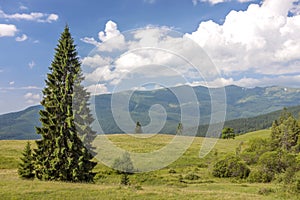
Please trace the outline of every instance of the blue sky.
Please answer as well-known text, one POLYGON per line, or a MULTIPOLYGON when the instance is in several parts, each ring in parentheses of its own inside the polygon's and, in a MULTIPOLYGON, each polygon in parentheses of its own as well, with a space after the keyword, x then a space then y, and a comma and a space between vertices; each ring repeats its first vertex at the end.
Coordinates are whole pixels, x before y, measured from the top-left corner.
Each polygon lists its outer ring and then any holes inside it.
MULTIPOLYGON (((88 59, 91 51, 106 40, 110 34, 122 36, 122 32, 129 30, 146 27, 151 27, 161 31, 165 27, 177 31, 190 38, 202 47, 218 68, 222 76, 210 81, 209 85, 215 86, 235 84, 246 87, 277 85, 289 87, 300 87, 300 69, 299 65, 300 57, 300 19, 298 1, 294 0, 283 1, 279 0, 176 0, 95 0, 84 1, 80 0, 26 0, 14 1, 0 0, 0 114, 19 110, 38 103, 41 98, 41 92, 44 85, 44 79, 53 58, 55 46, 65 25, 68 24, 76 44, 79 55, 83 61, 88 59), (99 32, 103 33, 102 39, 98 36, 99 32)), ((115 76, 111 79, 107 78, 101 82, 103 92, 110 92, 109 84, 117 80, 112 69, 107 76, 115 76)), ((90 79, 91 88, 94 74, 90 70, 90 74, 86 74, 90 79)), ((192 85, 201 84, 201 81, 193 81, 192 85)))

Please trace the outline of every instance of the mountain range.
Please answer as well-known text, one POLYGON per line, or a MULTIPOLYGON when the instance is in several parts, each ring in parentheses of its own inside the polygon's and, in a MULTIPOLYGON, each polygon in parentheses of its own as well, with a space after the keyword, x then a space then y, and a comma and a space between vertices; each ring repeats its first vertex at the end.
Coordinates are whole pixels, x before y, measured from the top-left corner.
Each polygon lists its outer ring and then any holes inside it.
MULTIPOLYGON (((97 120, 101 126, 103 133, 120 133, 125 132, 116 124, 127 124, 126 129, 133 132, 135 127, 134 123, 128 124, 128 117, 134 122, 138 121, 145 127, 144 132, 152 132, 148 125, 152 123, 152 127, 161 126, 161 121, 165 119, 165 122, 161 128, 160 133, 164 133, 175 134, 178 123, 181 122, 181 112, 183 108, 188 115, 185 120, 184 127, 191 128, 193 123, 189 124, 189 120, 195 119, 195 106, 200 110, 200 126, 198 135, 201 135, 201 130, 210 122, 211 114, 211 94, 220 92, 220 88, 208 88, 201 86, 192 87, 188 86, 179 86, 169 89, 161 89, 146 91, 127 91, 121 92, 116 95, 108 94, 95 95, 92 102, 91 108, 95 110, 97 120), (119 100, 131 93, 128 106, 112 109, 111 102, 113 98, 117 99, 117 105, 119 100), (178 100, 178 95, 185 96, 186 91, 192 89, 197 98, 197 102, 189 102, 188 99, 183 102, 178 100), (162 113, 165 113, 165 118, 162 117, 162 113), (130 116, 126 116, 129 111, 130 116), (156 116, 159 120, 154 120, 156 116), (162 112, 161 107, 165 110, 162 112), (151 117, 149 117, 149 109, 151 117), (114 109, 114 116, 112 111, 114 109)), ((280 110, 284 107, 290 107, 300 105, 300 89, 294 88, 274 87, 264 87, 246 88, 232 85, 225 87, 226 101, 226 121, 225 125, 235 126, 239 124, 237 131, 241 133, 248 129, 247 122, 253 126, 253 120, 259 122, 258 119, 267 119, 263 128, 270 125, 270 122, 278 113, 266 115, 274 117, 255 118, 255 117, 280 110), (241 127, 240 123, 244 123, 245 128, 241 127)), ((35 127, 40 125, 38 112, 43 106, 37 105, 18 112, 8 113, 0 116, 0 139, 36 139, 40 136, 35 133, 35 127)), ((300 106, 292 108, 294 112, 300 111, 300 106)))

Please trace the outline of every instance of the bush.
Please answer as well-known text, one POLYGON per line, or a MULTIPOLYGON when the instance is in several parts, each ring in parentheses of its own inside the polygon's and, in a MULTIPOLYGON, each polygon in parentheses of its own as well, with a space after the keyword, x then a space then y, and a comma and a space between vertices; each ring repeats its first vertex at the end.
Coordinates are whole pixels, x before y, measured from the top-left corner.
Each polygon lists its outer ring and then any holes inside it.
POLYGON ((246 152, 255 152, 259 155, 261 155, 266 152, 270 150, 269 143, 270 143, 268 139, 256 138, 249 140, 249 147, 244 150, 246 152))
POLYGON ((250 165, 255 164, 258 162, 259 156, 256 152, 246 152, 248 151, 244 152, 239 156, 246 162, 246 164, 250 165))
POLYGON ((270 171, 274 173, 280 173, 285 172, 285 171, 288 167, 292 167, 296 162, 295 156, 289 153, 282 151, 273 151, 269 152, 265 152, 265 153, 261 155, 258 162, 263 169, 267 171, 270 171))
POLYGON ((176 172, 177 171, 173 169, 169 169, 169 173, 171 174, 175 174, 176 172))
POLYGON ((190 173, 186 175, 185 178, 185 179, 190 180, 198 180, 200 178, 197 174, 193 173, 190 173))
POLYGON ((246 164, 238 157, 230 155, 229 155, 224 158, 225 159, 220 160, 216 163, 215 164, 213 168, 213 175, 216 177, 221 177, 219 178, 226 177, 232 177, 243 178, 247 178, 250 172, 250 170, 246 164))
POLYGON ((275 173, 271 171, 260 169, 258 170, 252 170, 250 174, 249 173, 248 181, 254 183, 254 182, 261 183, 266 183, 270 182, 274 179, 275 173))

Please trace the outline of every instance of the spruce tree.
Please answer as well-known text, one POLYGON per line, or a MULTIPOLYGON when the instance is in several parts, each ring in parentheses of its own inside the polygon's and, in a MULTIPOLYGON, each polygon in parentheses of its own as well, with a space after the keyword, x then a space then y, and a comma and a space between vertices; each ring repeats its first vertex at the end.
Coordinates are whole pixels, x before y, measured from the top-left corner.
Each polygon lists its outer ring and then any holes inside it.
POLYGON ((122 157, 115 160, 113 166, 113 167, 117 172, 117 173, 121 174, 121 178, 120 183, 122 185, 129 185, 130 181, 129 179, 129 175, 134 173, 135 170, 129 153, 127 152, 125 152, 122 156, 122 157))
POLYGON ((285 108, 282 113, 279 119, 280 120, 275 120, 272 126, 271 131, 271 147, 275 150, 281 149, 282 150, 293 151, 298 152, 299 150, 298 144, 299 142, 300 131, 300 127, 298 122, 294 116, 292 116, 292 114, 288 112, 286 108, 285 108))
POLYGON ((136 123, 135 132, 136 133, 142 133, 143 131, 142 132, 142 127, 139 121, 136 123))
MULTIPOLYGON (((81 65, 76 51, 76 47, 69 31, 68 25, 66 26, 59 40, 51 66, 49 67, 50 71, 47 75, 46 86, 43 91, 43 99, 41 103, 45 109, 40 111, 40 119, 42 126, 36 128, 37 134, 41 135, 42 139, 37 141, 37 148, 35 151, 35 156, 36 162, 35 166, 36 178, 44 180, 56 180, 76 182, 88 182, 92 181, 95 174, 91 171, 97 163, 90 161, 93 157, 80 139, 78 134, 87 133, 82 131, 87 129, 82 124, 76 125, 74 117, 83 113, 75 109, 86 107, 88 95, 84 90, 80 91, 80 85, 83 78, 81 70, 81 65), (76 106, 75 96, 84 98, 80 106, 76 106), (83 127, 80 131, 78 127, 83 127)), ((85 126, 88 126, 87 122, 83 122, 85 126)), ((90 110, 85 109, 87 113, 90 110)))
POLYGON ((183 126, 181 122, 179 122, 176 130, 176 135, 182 135, 183 133, 183 126))
POLYGON ((80 71, 80 76, 76 79, 74 90, 73 105, 73 109, 74 113, 76 130, 78 135, 82 141, 85 147, 94 155, 95 153, 95 149, 92 145, 92 143, 96 137, 96 132, 92 130, 91 125, 93 123, 94 119, 91 113, 89 100, 90 98, 90 94, 81 84, 81 83, 84 79, 80 71))
POLYGON ((24 156, 21 159, 21 163, 19 164, 18 173, 21 178, 30 179, 34 178, 34 168, 32 152, 30 142, 28 141, 26 145, 22 154, 24 156))

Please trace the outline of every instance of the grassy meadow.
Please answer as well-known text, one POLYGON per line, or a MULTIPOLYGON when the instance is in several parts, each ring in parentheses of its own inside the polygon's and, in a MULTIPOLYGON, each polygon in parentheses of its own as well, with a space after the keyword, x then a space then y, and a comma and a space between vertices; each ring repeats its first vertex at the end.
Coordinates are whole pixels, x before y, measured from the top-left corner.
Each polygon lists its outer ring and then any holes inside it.
MULTIPOLYGON (((18 177, 17 170, 20 155, 27 141, 12 141, 4 140, 0 141, 0 199, 244 199, 299 199, 300 195, 290 194, 283 191, 281 185, 274 183, 262 184, 264 183, 250 183, 246 180, 242 180, 227 178, 214 178, 211 173, 213 164, 223 155, 227 153, 235 153, 237 147, 241 145, 242 149, 246 148, 248 143, 251 138, 262 137, 264 138, 269 136, 270 130, 263 130, 242 135, 233 140, 219 140, 209 155, 201 159, 199 157, 199 152, 203 139, 199 137, 195 138, 191 146, 178 160, 167 167, 153 172, 141 173, 130 175, 130 186, 120 186, 120 175, 99 162, 94 171, 97 172, 94 184, 88 184, 57 182, 47 182, 36 180, 23 180, 18 177)), ((135 152, 148 152, 159 149, 172 140, 173 135, 156 135, 150 138, 143 139, 132 137, 128 135, 109 135, 108 138, 116 145, 124 149, 135 152)), ((31 142, 34 147, 34 140, 31 142)))

